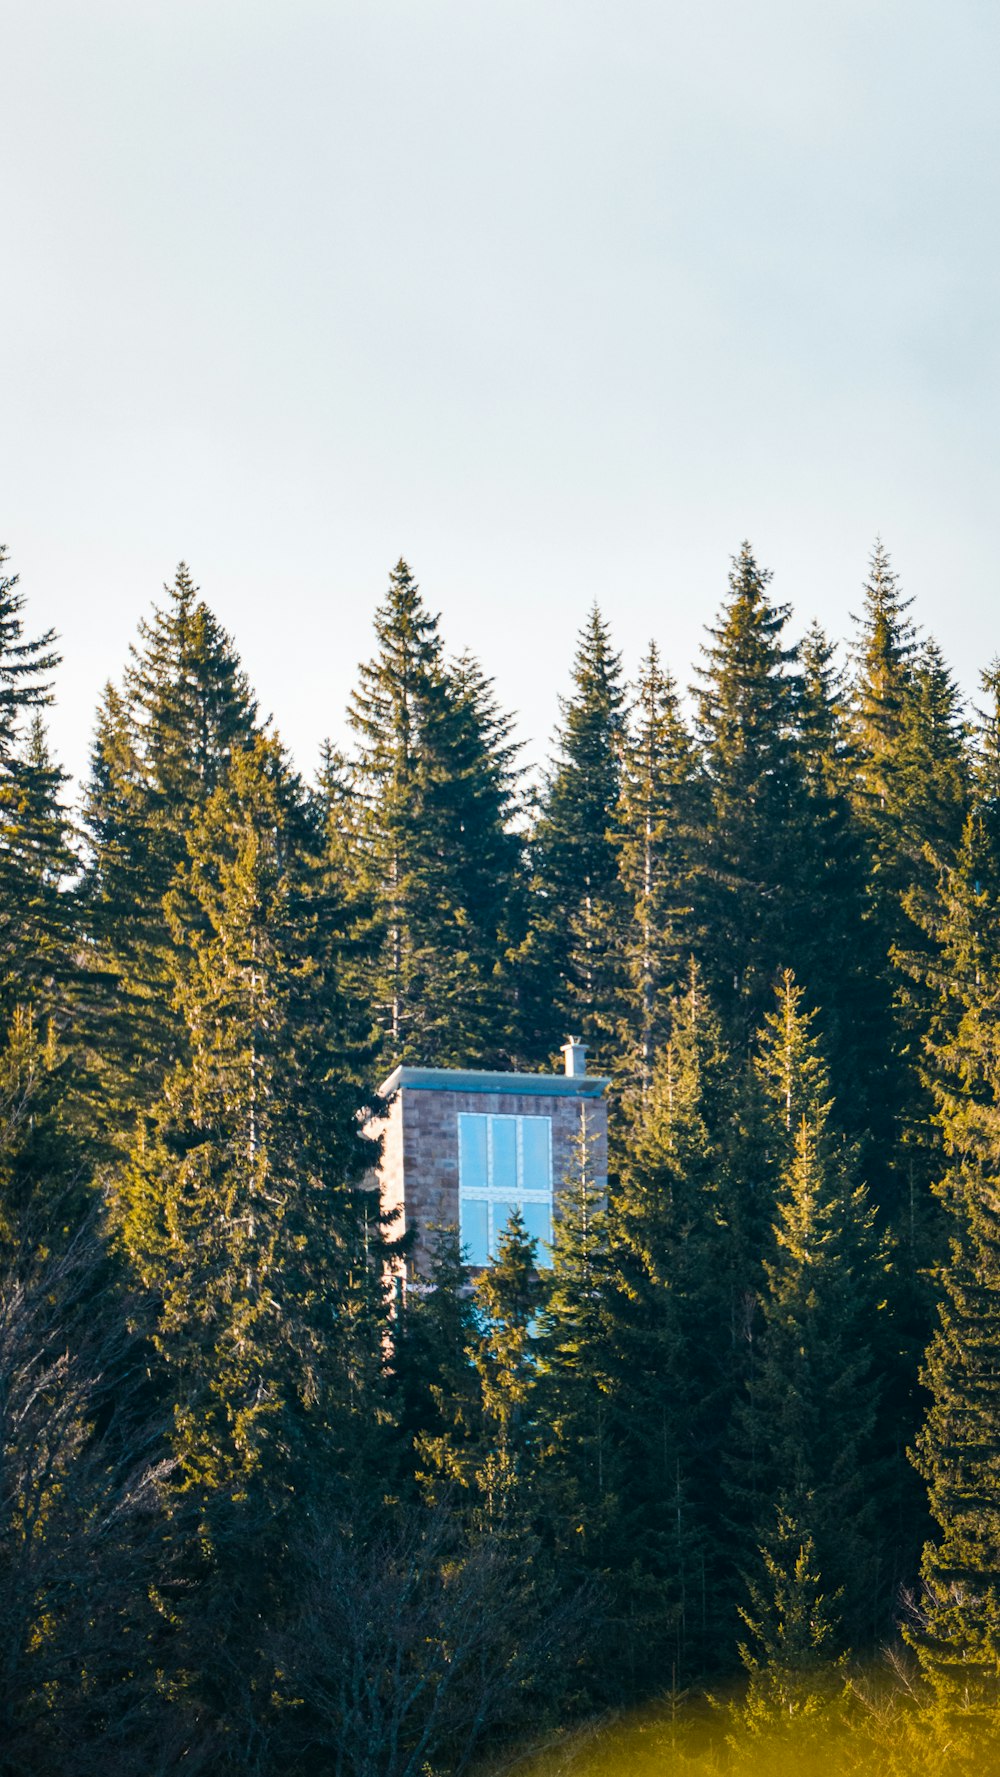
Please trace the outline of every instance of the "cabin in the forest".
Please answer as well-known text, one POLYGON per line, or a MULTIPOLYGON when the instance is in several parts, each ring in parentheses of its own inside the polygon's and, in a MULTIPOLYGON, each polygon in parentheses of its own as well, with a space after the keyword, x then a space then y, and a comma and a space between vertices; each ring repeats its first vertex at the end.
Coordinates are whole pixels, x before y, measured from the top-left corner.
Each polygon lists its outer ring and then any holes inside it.
POLYGON ((559 1075, 398 1066, 378 1090, 387 1105, 379 1181, 384 1209, 401 1212, 393 1231, 416 1230, 407 1270, 418 1278, 427 1267, 431 1229, 457 1225, 468 1265, 484 1267, 495 1254, 498 1237, 515 1206, 519 1208, 528 1230, 539 1242, 539 1263, 544 1264, 561 1193, 580 1173, 583 1165, 596 1188, 605 1189, 607 1170, 607 1079, 586 1073, 586 1046, 571 1037, 564 1046, 565 1071, 559 1075))

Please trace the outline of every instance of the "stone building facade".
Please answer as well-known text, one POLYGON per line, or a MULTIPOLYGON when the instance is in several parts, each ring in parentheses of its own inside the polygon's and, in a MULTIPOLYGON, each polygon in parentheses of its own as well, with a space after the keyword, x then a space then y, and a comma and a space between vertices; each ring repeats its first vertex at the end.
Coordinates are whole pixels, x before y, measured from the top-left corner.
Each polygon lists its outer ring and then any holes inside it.
POLYGON ((564 1047, 566 1070, 563 1074, 527 1074, 398 1066, 379 1090, 387 1105, 379 1177, 383 1208, 398 1213, 391 1233, 414 1230, 414 1244, 406 1267, 412 1278, 426 1271, 434 1227, 458 1227, 468 1263, 475 1268, 487 1264, 514 1205, 518 1206, 530 1232, 538 1238, 540 1263, 544 1264, 561 1193, 579 1173, 584 1154, 589 1178, 603 1191, 607 1173, 607 1079, 586 1074, 584 1045, 571 1039, 564 1047))

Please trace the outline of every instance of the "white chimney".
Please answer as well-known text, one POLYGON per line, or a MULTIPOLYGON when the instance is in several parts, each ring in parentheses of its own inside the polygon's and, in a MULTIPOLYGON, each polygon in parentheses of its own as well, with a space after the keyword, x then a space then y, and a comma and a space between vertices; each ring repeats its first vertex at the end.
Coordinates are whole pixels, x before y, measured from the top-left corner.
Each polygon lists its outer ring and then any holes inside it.
POLYGON ((569 1037, 562 1047, 562 1051, 564 1058, 566 1075, 572 1077, 578 1077, 586 1075, 586 1062, 587 1046, 577 1037, 569 1037))

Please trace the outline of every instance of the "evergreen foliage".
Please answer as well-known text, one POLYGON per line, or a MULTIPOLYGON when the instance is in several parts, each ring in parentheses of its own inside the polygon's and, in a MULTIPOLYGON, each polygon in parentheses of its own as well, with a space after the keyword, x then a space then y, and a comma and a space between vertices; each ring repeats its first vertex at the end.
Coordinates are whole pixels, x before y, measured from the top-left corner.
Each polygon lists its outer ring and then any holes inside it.
MULTIPOLYGON (((938 1535, 926 1545, 922 1570, 925 1593, 922 1625, 914 1640, 948 1730, 973 1749, 994 1726, 1000 1693, 997 1645, 1000 1604, 1000 1524, 996 1486, 1000 1404, 997 1387, 1000 1328, 1000 1225, 997 1214, 997 1179, 1000 1166, 1000 1080, 996 1040, 996 1006, 1000 974, 1000 799, 994 746, 995 714, 991 709, 982 726, 977 767, 977 795, 954 862, 945 869, 929 920, 936 953, 927 984, 936 993, 938 1012, 930 1048, 932 1079, 947 1159, 937 1189, 948 1215, 950 1243, 938 1266, 938 1326, 929 1348, 923 1379, 932 1403, 916 1444, 916 1463, 927 1484, 938 1535)), ((995 690, 995 674, 989 673, 985 689, 995 690)))
POLYGON ((363 1104, 355 1073, 350 1015, 338 997, 336 910, 315 883, 315 867, 305 843, 303 798, 275 740, 263 739, 233 756, 227 780, 208 797, 189 836, 189 861, 167 899, 177 970, 174 1002, 187 1034, 186 1059, 176 1065, 152 1114, 142 1123, 115 1192, 121 1243, 142 1285, 160 1300, 155 1344, 176 1378, 176 1452, 187 1476, 204 1487, 240 1491, 250 1476, 265 1470, 269 1489, 302 1488, 304 1449, 325 1449, 331 1473, 343 1470, 351 1441, 343 1420, 369 1425, 373 1406, 363 1393, 379 1383, 381 1335, 378 1220, 356 1189, 371 1156, 358 1123, 363 1104))
POLYGON ((795 650, 783 638, 791 607, 774 603, 769 596, 770 571, 760 567, 748 542, 744 543, 730 573, 730 595, 705 649, 698 696, 697 727, 707 781, 709 805, 699 842, 696 900, 701 936, 699 949, 716 994, 741 1033, 760 1019, 776 972, 787 963, 798 964, 806 912, 800 887, 804 863, 805 784, 797 747, 798 685, 795 650))
POLYGON ((616 1495, 614 1520, 604 1540, 618 1605, 617 1641, 630 1666, 628 1682, 640 1694, 670 1681, 683 1682, 718 1656, 733 1601, 721 1514, 719 1469, 725 1429, 742 1364, 744 1311, 749 1281, 753 1136, 745 1114, 744 1082, 728 1051, 696 966, 672 1010, 670 1040, 663 1051, 609 1211, 611 1281, 604 1343, 610 1471, 616 1495))
POLYGON ((378 950, 367 984, 389 1062, 427 1057, 457 1065, 482 1057, 502 1058, 509 1048, 506 998, 499 974, 520 860, 520 844, 508 825, 516 804, 516 767, 510 720, 499 711, 490 682, 469 655, 448 667, 436 619, 427 609, 407 564, 401 560, 391 574, 388 593, 374 618, 378 653, 361 668, 349 715, 358 747, 353 769, 364 810, 359 825, 357 856, 361 883, 374 909, 378 950))
POLYGON ((84 810, 89 852, 83 887, 94 959, 104 976, 101 1054, 95 1063, 104 1074, 105 1134, 114 1146, 127 1139, 135 1111, 149 1107, 184 1043, 183 1027, 172 1001, 174 939, 164 901, 187 858, 187 835, 199 809, 225 777, 235 754, 251 745, 257 730, 257 709, 231 642, 199 594, 184 563, 180 564, 164 605, 142 622, 121 691, 108 685, 99 712, 84 810))
POLYGON ((525 1049, 537 1061, 557 1050, 566 1029, 580 1030, 600 1061, 612 1051, 622 966, 616 951, 623 901, 613 829, 621 793, 625 698, 620 656, 613 650, 609 628, 595 604, 579 636, 572 669, 572 695, 560 700, 561 722, 556 734, 557 755, 546 775, 533 832, 534 875, 530 927, 520 965, 529 996, 525 1049))
POLYGON ((234 647, 183 565, 99 706, 80 857, 43 722, 57 660, 52 633, 34 634, 16 578, 0 572, 0 1767, 5 1777, 187 1771, 221 1777, 419 1777, 511 1763, 519 1739, 666 1694, 675 1725, 687 1686, 741 1687, 721 1718, 729 1769, 795 1768, 795 1759, 882 1757, 885 1769, 989 1770, 1000 1720, 1000 1058, 1000 663, 983 674, 986 712, 970 723, 941 650, 917 631, 885 548, 873 554, 850 681, 815 624, 796 648, 767 573, 745 543, 705 651, 692 728, 654 643, 628 690, 609 626, 595 608, 579 636, 554 751, 529 806, 513 726, 477 660, 452 656, 406 562, 396 565, 349 711, 350 747, 326 745, 308 791, 259 712, 234 647), (386 1222, 370 1173, 378 1153, 378 1080, 396 1061, 485 1068, 546 1067, 571 1029, 613 1079, 608 1177, 588 1098, 543 1250, 514 1211, 489 1266, 470 1271, 453 1227, 408 1234, 386 1222), (890 1637, 906 1585, 912 1668, 865 1690, 848 1662, 890 1637))
POLYGON ((644 1099, 650 1088, 655 1060, 668 1032, 668 1005, 680 983, 690 920, 690 884, 692 841, 699 789, 695 750, 681 715, 675 683, 662 666, 656 644, 651 642, 635 688, 634 704, 624 742, 619 798, 613 830, 618 849, 619 875, 624 898, 622 947, 624 967, 618 1024, 619 1065, 633 1093, 644 1099))
MULTIPOLYGON (((873 1360, 888 1264, 865 1189, 851 1178, 850 1155, 831 1133, 828 1073, 803 1002, 804 992, 786 971, 766 1027, 758 1065, 769 1104, 778 1160, 773 1239, 765 1258, 761 1330, 741 1417, 746 1469, 749 1515, 757 1518, 766 1573, 788 1578, 765 1539, 776 1507, 807 1545, 829 1595, 839 1599, 839 1624, 829 1608, 827 1632, 850 1643, 878 1631, 875 1509, 879 1479, 872 1446, 880 1393, 873 1360)), ((758 1607, 763 1579, 753 1587, 758 1607)))
POLYGON ((72 920, 65 891, 74 869, 67 818, 60 802, 66 777, 49 755, 41 713, 52 696, 52 676, 61 661, 51 629, 33 640, 25 636, 24 603, 18 576, 4 573, 7 551, 0 545, 0 1009, 7 1018, 17 1003, 27 1002, 51 1015, 64 1004, 72 979, 71 944, 72 920))

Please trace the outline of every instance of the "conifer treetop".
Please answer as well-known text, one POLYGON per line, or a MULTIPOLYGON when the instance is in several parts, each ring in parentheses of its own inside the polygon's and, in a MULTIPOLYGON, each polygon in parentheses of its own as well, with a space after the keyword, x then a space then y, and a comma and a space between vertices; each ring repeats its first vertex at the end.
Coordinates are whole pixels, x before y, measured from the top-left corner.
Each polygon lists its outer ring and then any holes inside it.
POLYGON ((18 725, 22 712, 36 709, 51 702, 52 676, 62 660, 55 646, 56 636, 51 627, 35 639, 25 639, 23 616, 25 596, 19 589, 19 575, 8 575, 2 571, 8 556, 7 547, 0 543, 0 761, 9 758, 16 742, 18 725))

